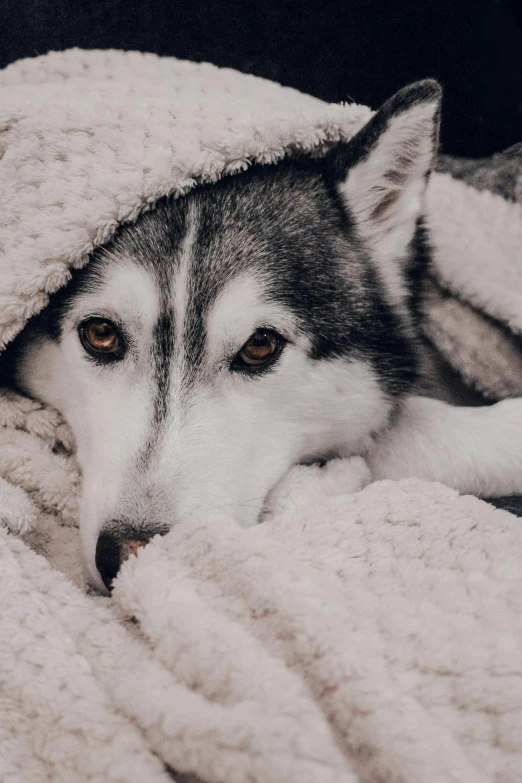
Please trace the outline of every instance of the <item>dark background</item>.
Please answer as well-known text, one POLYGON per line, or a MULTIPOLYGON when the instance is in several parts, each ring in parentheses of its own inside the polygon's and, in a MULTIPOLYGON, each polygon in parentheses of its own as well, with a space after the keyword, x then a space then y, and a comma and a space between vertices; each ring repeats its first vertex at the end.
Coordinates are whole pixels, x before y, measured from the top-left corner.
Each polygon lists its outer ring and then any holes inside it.
POLYGON ((445 152, 473 157, 484 156, 522 140, 522 0, 304 0, 73 0, 0 0, 0 68, 19 58, 72 47, 137 49, 183 58, 208 61, 263 76, 334 102, 351 100, 376 106, 406 82, 432 75, 442 82, 445 92, 442 145, 445 152))

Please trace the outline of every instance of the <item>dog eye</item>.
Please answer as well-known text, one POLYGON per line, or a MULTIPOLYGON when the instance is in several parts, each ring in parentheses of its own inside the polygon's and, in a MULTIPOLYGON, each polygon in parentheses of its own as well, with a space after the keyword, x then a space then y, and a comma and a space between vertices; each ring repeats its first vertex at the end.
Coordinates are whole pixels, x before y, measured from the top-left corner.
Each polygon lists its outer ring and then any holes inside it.
POLYGON ((232 369, 239 370, 254 371, 262 368, 275 360, 280 354, 285 340, 273 330, 260 329, 255 332, 243 346, 235 358, 232 364, 232 369))
POLYGON ((91 317, 82 323, 79 328, 79 334, 80 340, 85 350, 92 356, 99 359, 106 360, 117 359, 122 358, 124 350, 124 342, 117 327, 109 320, 98 317, 91 317))

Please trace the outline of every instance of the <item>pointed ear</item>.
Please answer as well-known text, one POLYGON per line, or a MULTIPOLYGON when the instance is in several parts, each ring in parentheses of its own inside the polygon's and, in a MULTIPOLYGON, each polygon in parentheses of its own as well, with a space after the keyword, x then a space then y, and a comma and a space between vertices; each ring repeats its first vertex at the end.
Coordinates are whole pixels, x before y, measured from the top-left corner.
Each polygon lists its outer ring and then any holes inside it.
POLYGON ((355 220, 360 234, 383 259, 403 257, 414 234, 416 221, 420 213, 422 196, 438 143, 441 91, 440 85, 435 80, 424 80, 405 87, 388 100, 362 129, 349 142, 338 145, 324 158, 327 170, 351 215, 355 220))

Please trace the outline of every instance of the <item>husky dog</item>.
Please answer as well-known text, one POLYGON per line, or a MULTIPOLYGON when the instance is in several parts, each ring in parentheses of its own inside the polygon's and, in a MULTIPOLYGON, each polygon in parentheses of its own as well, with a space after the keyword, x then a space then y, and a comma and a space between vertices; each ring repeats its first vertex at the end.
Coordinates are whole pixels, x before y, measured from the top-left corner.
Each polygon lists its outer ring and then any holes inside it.
POLYGON ((440 87, 431 79, 407 87, 391 98, 350 142, 339 144, 322 159, 291 159, 272 166, 254 165, 243 173, 197 189, 179 200, 164 200, 132 225, 123 226, 108 245, 98 250, 16 342, 15 381, 22 390, 59 409, 72 428, 83 475, 81 534, 86 564, 95 583, 109 586, 124 558, 140 544, 194 513, 230 513, 242 526, 257 523, 269 493, 293 464, 358 454, 366 455, 376 477, 418 475, 443 481, 476 494, 508 494, 519 489, 518 439, 508 432, 522 417, 518 400, 483 408, 456 408, 420 396, 424 357, 418 327, 418 298, 428 251, 421 223, 423 195, 438 143, 440 87), (513 445, 505 458, 506 437, 513 445))

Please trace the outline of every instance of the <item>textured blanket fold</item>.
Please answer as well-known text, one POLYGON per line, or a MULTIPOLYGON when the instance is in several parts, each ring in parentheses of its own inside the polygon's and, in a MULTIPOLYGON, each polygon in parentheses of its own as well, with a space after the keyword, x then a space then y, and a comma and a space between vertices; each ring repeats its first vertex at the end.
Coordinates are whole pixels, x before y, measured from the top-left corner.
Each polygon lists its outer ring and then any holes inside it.
POLYGON ((522 388, 522 144, 484 161, 468 161, 445 157, 439 159, 437 168, 441 173, 432 177, 427 191, 426 216, 434 255, 433 286, 428 290, 423 310, 425 333, 449 363, 461 374, 468 384, 492 399, 521 395, 522 388))
MULTIPOLYGON (((0 393, 0 775, 1 783, 192 781, 231 783, 516 783, 522 779, 522 541, 519 519, 440 485, 414 481, 372 483, 362 458, 294 469, 282 484, 265 523, 245 531, 223 520, 192 519, 152 542, 124 564, 110 599, 91 594, 83 573, 77 524, 81 481, 70 432, 58 415, 40 404, 3 389, 0 393)), ((15 63, 0 74, 0 347, 5 346, 94 249, 166 194, 177 195, 240 170, 255 160, 270 163, 302 150, 319 156, 332 144, 352 136, 372 114, 365 106, 332 106, 263 80, 214 67, 136 53, 68 51, 15 63)), ((429 183, 426 216, 434 251, 432 281, 424 303, 426 335, 472 386, 493 398, 520 394, 522 316, 520 154, 515 148, 491 163, 441 160, 429 183)))

